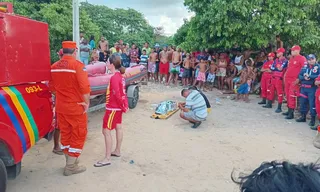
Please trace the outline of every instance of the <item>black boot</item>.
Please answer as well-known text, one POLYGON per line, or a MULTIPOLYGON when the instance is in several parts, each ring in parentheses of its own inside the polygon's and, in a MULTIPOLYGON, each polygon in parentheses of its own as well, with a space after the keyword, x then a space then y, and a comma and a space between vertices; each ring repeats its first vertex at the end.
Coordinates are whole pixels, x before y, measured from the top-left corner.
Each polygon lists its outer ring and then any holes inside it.
POLYGON ((266 106, 265 104, 263 107, 264 108, 272 108, 272 101, 271 100, 267 100, 266 106))
POLYGON ((282 112, 282 108, 280 107, 282 107, 282 103, 278 103, 278 107, 275 112, 276 113, 281 113, 282 112))
POLYGON ((301 114, 301 117, 296 120, 296 122, 306 122, 306 114, 301 114))
POLYGON ((282 115, 287 116, 288 116, 289 112, 289 110, 286 112, 282 113, 282 115))
POLYGON ((315 125, 315 116, 311 116, 311 121, 309 122, 309 126, 312 127, 316 126, 315 125))
POLYGON ((294 117, 294 110, 289 108, 288 111, 288 115, 284 118, 287 119, 293 119, 294 117))
POLYGON ((263 98, 262 101, 261 101, 258 103, 259 105, 266 104, 266 98, 263 98))

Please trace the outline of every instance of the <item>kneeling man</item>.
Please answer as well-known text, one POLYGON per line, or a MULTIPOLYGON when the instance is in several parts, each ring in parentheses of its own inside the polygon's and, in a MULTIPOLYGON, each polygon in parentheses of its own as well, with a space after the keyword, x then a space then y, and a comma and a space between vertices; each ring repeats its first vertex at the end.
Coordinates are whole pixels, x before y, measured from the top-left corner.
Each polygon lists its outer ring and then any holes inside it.
POLYGON ((205 120, 208 114, 207 110, 207 106, 205 100, 199 91, 195 90, 183 89, 181 92, 181 96, 185 97, 187 102, 183 103, 179 103, 179 107, 181 110, 180 117, 185 120, 187 120, 191 123, 193 124, 192 128, 197 128, 201 123, 201 122, 205 120))

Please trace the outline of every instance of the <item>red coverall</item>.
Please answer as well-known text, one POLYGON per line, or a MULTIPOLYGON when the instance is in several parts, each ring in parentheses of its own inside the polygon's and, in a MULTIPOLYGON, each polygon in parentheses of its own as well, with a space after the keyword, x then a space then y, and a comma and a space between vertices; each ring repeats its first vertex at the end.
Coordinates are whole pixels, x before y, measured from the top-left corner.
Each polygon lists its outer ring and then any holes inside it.
POLYGON ((272 76, 271 81, 268 86, 268 94, 267 99, 271 101, 273 101, 275 93, 276 90, 278 98, 278 102, 280 105, 283 101, 283 76, 285 68, 288 60, 283 57, 282 59, 277 58, 274 62, 271 67, 272 72, 272 76), (282 68, 281 70, 279 69, 282 68))
POLYGON ((288 108, 293 109, 297 108, 296 107, 298 96, 299 98, 300 90, 299 85, 294 85, 294 83, 298 78, 300 72, 303 66, 307 64, 307 61, 305 57, 301 55, 296 55, 298 56, 292 56, 289 61, 287 71, 284 77, 285 92, 287 100, 287 104, 288 108))
MULTIPOLYGON (((261 97, 263 98, 267 98, 267 94, 268 84, 270 83, 272 75, 272 73, 267 72, 263 72, 261 79, 261 97)), ((272 65, 274 61, 273 60, 271 61, 267 61, 263 64, 262 69, 270 69, 270 68, 272 65)))
POLYGON ((56 110, 58 122, 58 126, 61 132, 61 142, 64 153, 72 157, 79 157, 82 151, 85 141, 87 133, 87 115, 84 111, 83 106, 78 104, 84 102, 83 95, 90 93, 90 87, 88 79, 88 75, 85 68, 84 64, 78 61, 72 56, 64 55, 61 60, 52 65, 51 70, 51 75, 52 79, 49 83, 49 86, 52 92, 55 92, 56 96, 56 110))

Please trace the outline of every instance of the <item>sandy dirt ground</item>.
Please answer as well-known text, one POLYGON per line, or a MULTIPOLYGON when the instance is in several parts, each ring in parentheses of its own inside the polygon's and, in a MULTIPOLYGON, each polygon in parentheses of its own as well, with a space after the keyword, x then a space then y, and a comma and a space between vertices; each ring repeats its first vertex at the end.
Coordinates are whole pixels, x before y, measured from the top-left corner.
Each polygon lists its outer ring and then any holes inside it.
POLYGON ((141 96, 137 108, 124 115, 124 138, 121 158, 113 158, 111 167, 96 168, 92 165, 104 155, 104 144, 101 131, 103 111, 91 113, 89 119, 89 131, 87 140, 80 162, 88 167, 85 173, 68 177, 62 176, 65 160, 63 156, 57 156, 51 152, 53 143, 42 140, 24 156, 22 171, 18 178, 9 182, 7 192, 74 192, 170 192, 234 192, 239 191, 237 186, 230 179, 231 173, 235 168, 236 172, 243 171, 247 172, 255 168, 263 161, 280 160, 289 160, 295 162, 315 162, 319 157, 320 151, 313 147, 312 142, 316 132, 309 129, 306 123, 299 124, 292 121, 284 120, 282 116, 274 113, 274 109, 270 110, 261 108, 257 103, 259 99, 255 95, 251 95, 251 103, 237 102, 228 99, 226 95, 222 95, 217 91, 206 93, 214 108, 208 118, 198 129, 191 129, 190 124, 179 119, 178 113, 167 120, 156 120, 149 118, 153 111, 152 104, 168 99, 183 100, 180 96, 180 88, 170 88, 149 83, 149 85, 141 87, 141 96), (215 104, 217 96, 221 99, 221 105, 215 104))

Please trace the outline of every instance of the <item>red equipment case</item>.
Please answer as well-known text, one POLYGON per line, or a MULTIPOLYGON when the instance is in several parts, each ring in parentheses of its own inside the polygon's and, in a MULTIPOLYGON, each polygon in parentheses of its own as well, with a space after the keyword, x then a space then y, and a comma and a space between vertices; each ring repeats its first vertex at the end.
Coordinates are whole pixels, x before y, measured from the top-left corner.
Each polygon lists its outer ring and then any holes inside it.
POLYGON ((7 12, 0 12, 0 86, 8 86, 21 84, 31 82, 37 82, 50 80, 51 77, 50 72, 50 55, 48 25, 45 23, 31 20, 27 18, 13 14, 12 4, 6 4, 0 3, 0 6, 4 5, 8 7, 7 12))

